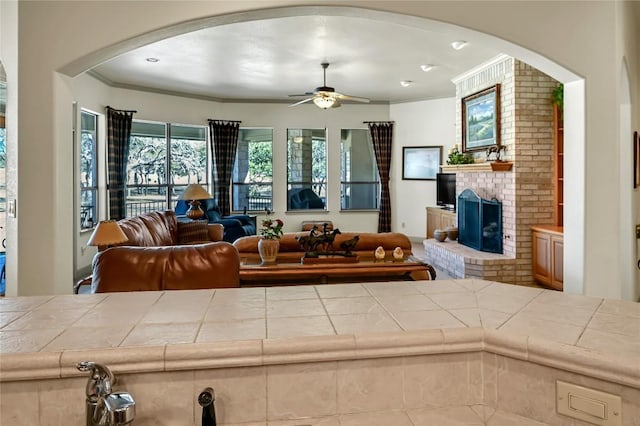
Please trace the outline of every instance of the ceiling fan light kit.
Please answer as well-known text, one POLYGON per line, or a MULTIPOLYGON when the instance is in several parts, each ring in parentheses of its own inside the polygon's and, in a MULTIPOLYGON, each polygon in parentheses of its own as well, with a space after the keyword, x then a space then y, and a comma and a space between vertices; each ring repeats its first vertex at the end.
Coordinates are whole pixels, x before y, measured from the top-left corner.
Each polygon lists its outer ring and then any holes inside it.
POLYGON ((313 100, 314 104, 322 109, 326 109, 330 108, 334 105, 335 101, 335 99, 331 97, 327 96, 323 96, 319 97, 315 97, 313 100))
POLYGON ((356 97, 336 92, 334 88, 326 85, 326 71, 330 63, 325 62, 321 64, 323 71, 324 78, 323 81, 323 86, 318 87, 312 92, 308 92, 301 95, 289 95, 290 97, 305 96, 313 95, 310 97, 302 100, 290 105, 292 107, 311 101, 321 109, 336 108, 341 106, 340 100, 348 100, 358 102, 369 103, 370 99, 364 98, 356 97))

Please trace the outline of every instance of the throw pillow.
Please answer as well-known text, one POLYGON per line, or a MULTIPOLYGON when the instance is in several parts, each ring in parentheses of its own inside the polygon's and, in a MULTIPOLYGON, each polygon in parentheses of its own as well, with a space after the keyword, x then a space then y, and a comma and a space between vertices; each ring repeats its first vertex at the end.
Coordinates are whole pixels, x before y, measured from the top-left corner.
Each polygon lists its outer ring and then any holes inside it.
POLYGON ((178 222, 178 244, 186 244, 211 241, 210 240, 208 229, 208 225, 206 221, 193 221, 189 222, 178 222))

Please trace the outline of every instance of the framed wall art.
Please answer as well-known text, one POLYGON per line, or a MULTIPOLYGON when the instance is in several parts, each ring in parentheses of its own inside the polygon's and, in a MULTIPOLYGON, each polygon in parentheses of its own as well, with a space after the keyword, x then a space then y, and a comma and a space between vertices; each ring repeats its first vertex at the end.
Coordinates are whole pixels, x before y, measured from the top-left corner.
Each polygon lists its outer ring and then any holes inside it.
POLYGON ((461 102, 462 122, 462 152, 471 151, 483 150, 491 146, 500 146, 500 83, 489 88, 463 98, 461 102))
POLYGON ((436 180, 436 176, 440 169, 442 158, 442 146, 417 146, 413 147, 403 147, 403 157, 402 180, 436 180))

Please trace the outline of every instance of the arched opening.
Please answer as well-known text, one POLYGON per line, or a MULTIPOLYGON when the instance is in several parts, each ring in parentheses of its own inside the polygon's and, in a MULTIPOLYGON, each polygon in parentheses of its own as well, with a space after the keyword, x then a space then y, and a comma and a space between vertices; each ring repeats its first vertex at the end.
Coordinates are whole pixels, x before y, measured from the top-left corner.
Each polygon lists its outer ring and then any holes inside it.
MULTIPOLYGON (((584 81, 577 75, 544 57, 525 48, 487 34, 480 34, 485 43, 492 43, 505 53, 531 65, 552 77, 564 83, 566 88, 565 103, 566 158, 572 158, 565 165, 565 173, 572 177, 571 182, 565 186, 565 193, 569 195, 565 209, 566 221, 565 247, 566 253, 564 270, 570 272, 566 279, 568 291, 579 293, 583 292, 584 270, 584 214, 585 194, 584 165, 585 151, 584 118, 585 114, 584 93, 584 81)), ((203 18, 142 35, 98 51, 79 59, 64 67, 59 71, 71 76, 77 75, 119 54, 156 40, 210 26, 224 25, 233 22, 248 22, 281 17, 290 17, 323 14, 330 16, 365 16, 378 23, 392 22, 419 28, 427 27, 445 29, 452 25, 423 18, 349 7, 286 7, 280 8, 239 13, 203 18)), ((471 33, 478 33, 468 29, 461 29, 471 33)))

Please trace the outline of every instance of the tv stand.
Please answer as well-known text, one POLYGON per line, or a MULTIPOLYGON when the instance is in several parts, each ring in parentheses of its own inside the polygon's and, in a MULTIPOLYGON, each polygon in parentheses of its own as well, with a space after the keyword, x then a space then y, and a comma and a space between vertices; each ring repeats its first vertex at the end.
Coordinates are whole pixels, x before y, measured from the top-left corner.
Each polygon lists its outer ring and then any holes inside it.
POLYGON ((441 206, 436 207, 426 207, 426 238, 433 238, 434 229, 440 229, 444 230, 447 226, 456 226, 457 220, 457 215, 455 211, 445 209, 441 206))

